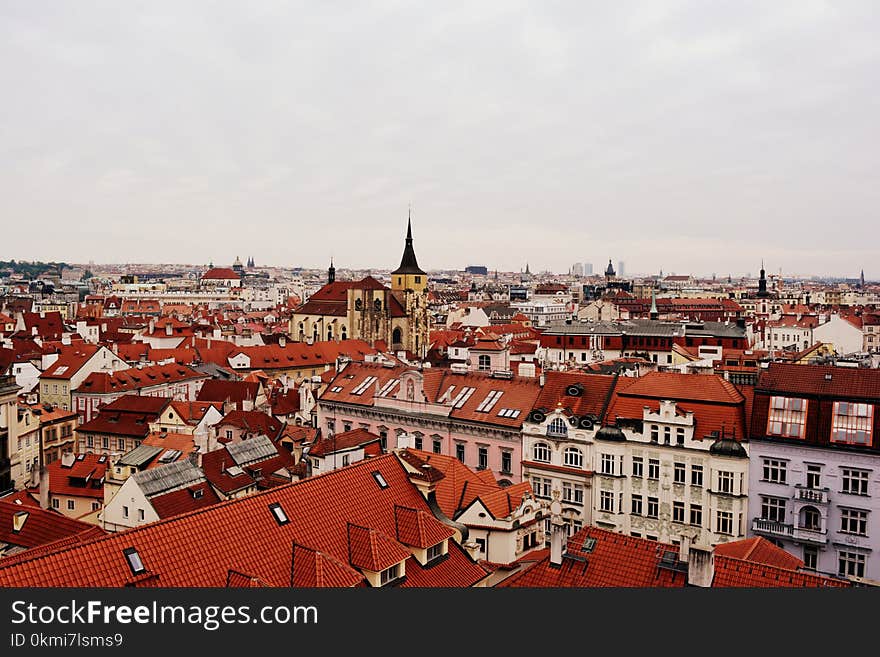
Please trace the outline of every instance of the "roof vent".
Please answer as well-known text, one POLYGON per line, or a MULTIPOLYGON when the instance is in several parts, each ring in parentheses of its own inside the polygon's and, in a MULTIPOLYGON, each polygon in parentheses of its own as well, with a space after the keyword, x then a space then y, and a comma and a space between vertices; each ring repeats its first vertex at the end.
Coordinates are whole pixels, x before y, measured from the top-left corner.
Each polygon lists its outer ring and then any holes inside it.
POLYGON ((826 381, 831 381, 832 379, 832 373, 828 372, 829 373, 825 373, 824 377, 826 381))

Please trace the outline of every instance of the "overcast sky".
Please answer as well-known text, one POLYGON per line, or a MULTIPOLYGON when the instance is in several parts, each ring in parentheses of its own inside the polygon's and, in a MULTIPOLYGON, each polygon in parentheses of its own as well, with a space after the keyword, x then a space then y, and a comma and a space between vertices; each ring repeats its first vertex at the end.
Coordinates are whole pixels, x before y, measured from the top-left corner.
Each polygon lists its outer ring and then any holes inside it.
POLYGON ((880 12, 876 1, 596 2, 272 2, 0 2, 0 83, 3 89, 0 128, 0 258, 111 262, 178 262, 230 264, 237 255, 262 264, 324 266, 332 254, 338 267, 394 267, 399 263, 409 202, 419 263, 428 270, 485 263, 490 269, 567 271, 573 262, 625 261, 627 272, 755 273, 763 256, 769 270, 790 273, 880 276, 880 130, 880 12))

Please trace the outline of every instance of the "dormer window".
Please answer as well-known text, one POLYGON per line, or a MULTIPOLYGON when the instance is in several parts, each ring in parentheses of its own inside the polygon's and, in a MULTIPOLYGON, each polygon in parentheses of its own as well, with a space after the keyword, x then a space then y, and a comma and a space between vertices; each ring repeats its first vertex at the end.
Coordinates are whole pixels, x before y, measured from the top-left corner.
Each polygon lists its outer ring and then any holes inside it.
POLYGON ((428 562, 430 562, 438 558, 444 554, 444 541, 436 545, 432 546, 427 549, 427 553, 426 557, 428 562))
POLYGON ((380 572, 380 584, 384 586, 400 578, 400 564, 396 564, 380 572))

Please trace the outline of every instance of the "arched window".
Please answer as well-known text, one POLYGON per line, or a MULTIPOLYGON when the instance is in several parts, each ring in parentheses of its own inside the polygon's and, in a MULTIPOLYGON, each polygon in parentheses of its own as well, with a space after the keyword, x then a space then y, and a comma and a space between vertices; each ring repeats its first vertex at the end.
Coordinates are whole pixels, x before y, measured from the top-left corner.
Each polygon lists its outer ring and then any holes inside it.
POLYGON ((402 342, 402 330, 398 327, 393 330, 392 335, 392 342, 395 346, 402 342))
POLYGON ((541 462, 550 462, 550 447, 545 443, 540 442, 534 444, 533 451, 533 457, 534 461, 541 462))
POLYGON ((327 339, 328 341, 332 341, 333 338, 332 327, 328 327, 327 334, 327 339))
POLYGON ((491 366, 491 357, 488 355, 480 355, 478 358, 478 369, 481 371, 486 371, 490 370, 491 366))
POLYGON ((802 529, 818 531, 821 530, 821 514, 815 507, 807 506, 801 510, 800 517, 800 528, 802 529))
POLYGON ((579 448, 569 447, 564 450, 564 465, 571 467, 581 468, 583 464, 583 454, 579 448))
POLYGON ((547 434, 554 436, 567 436, 567 424, 563 418, 556 418, 552 420, 548 427, 547 434))
POLYGON ((374 307, 377 312, 381 312, 382 308, 382 303, 381 299, 376 299, 374 302, 374 307))
POLYGON ((347 337, 347 330, 345 326, 341 326, 341 339, 346 341, 347 337))
POLYGON ((359 311, 362 310, 362 300, 358 297, 355 301, 355 310, 359 311))

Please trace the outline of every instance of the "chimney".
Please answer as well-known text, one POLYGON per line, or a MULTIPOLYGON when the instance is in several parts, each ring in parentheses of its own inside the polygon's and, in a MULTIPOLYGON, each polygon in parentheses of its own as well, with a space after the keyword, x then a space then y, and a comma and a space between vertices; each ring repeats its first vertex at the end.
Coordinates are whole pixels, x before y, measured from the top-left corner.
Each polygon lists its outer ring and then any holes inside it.
POLYGON ((76 455, 71 451, 63 451, 61 459, 62 467, 72 467, 76 459, 76 455))
POLYGON ((693 586, 707 588, 711 587, 714 577, 714 554, 711 548, 703 546, 695 546, 688 546, 688 585, 693 586))
POLYGON ((554 516, 551 521, 550 554, 550 567, 560 567, 562 563, 562 558, 566 532, 565 526, 562 522, 560 516, 554 516))
POLYGON ((13 516, 13 533, 17 533, 22 530, 27 519, 30 514, 26 511, 18 511, 13 516))
POLYGON ((40 474, 39 497, 40 508, 45 509, 49 509, 49 475, 48 468, 44 467, 40 467, 40 474))
POLYGON ((154 332, 155 328, 155 323, 154 319, 150 318, 148 325, 148 331, 151 335, 154 332))
POLYGON ((692 538, 684 533, 679 536, 680 542, 679 561, 683 563, 688 563, 690 545, 692 538))

